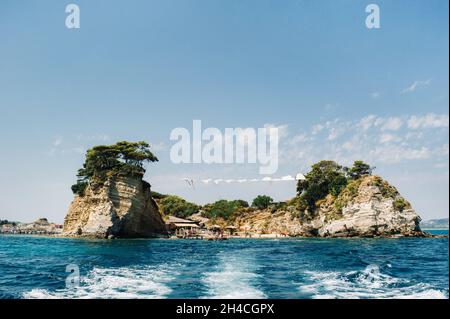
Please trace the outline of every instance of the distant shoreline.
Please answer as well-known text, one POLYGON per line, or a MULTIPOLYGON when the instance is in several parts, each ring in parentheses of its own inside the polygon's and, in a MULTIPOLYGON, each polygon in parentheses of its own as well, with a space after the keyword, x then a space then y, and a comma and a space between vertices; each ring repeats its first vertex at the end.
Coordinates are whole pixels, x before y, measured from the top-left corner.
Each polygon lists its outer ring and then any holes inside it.
MULTIPOLYGON (((72 239, 109 241, 124 240, 172 240, 181 241, 185 240, 202 241, 226 241, 230 240, 243 239, 245 240, 250 239, 262 240, 267 239, 282 239, 280 240, 289 239, 391 239, 414 238, 448 238, 448 234, 433 234, 427 233, 432 236, 423 237, 415 236, 398 236, 394 235, 390 236, 368 237, 361 236, 341 237, 324 237, 316 236, 318 237, 298 236, 276 236, 276 234, 263 234, 262 236, 256 235, 250 237, 248 236, 234 236, 228 237, 224 240, 214 240, 205 238, 201 239, 191 238, 159 237, 137 238, 122 238, 106 239, 84 236, 68 236, 60 235, 38 234, 22 234, 0 233, 0 237, 4 236, 7 237, 23 237, 46 238, 72 239)), ((448 231, 448 229, 424 229, 423 232, 430 231, 448 231)))

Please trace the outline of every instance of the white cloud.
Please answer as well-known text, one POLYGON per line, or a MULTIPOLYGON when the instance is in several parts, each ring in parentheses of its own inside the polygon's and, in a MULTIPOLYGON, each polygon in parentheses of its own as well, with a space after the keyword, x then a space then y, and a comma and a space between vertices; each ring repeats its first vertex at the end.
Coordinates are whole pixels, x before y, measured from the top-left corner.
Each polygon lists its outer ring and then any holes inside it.
POLYGON ((427 160, 432 158, 438 161, 444 160, 448 153, 448 147, 440 146, 444 143, 448 144, 448 136, 437 129, 448 125, 448 115, 438 115, 434 114, 422 117, 415 115, 388 117, 379 116, 372 114, 355 121, 345 121, 337 119, 315 124, 310 131, 288 138, 286 143, 280 143, 280 163, 287 166, 294 161, 302 169, 317 161, 325 158, 337 161, 345 165, 349 165, 356 159, 361 159, 376 165, 380 163, 398 163, 406 161, 414 161, 427 160), (317 132, 326 130, 327 135, 321 135, 317 132))
POLYGON ((365 131, 375 127, 381 127, 381 131, 391 130, 395 131, 401 128, 403 124, 403 120, 401 118, 397 117, 382 118, 375 115, 368 115, 357 122, 356 126, 362 130, 365 131))
POLYGON ((372 99, 376 99, 380 97, 381 95, 381 93, 377 92, 373 92, 372 94, 371 92, 371 97, 372 99))
POLYGON ((334 128, 330 128, 329 134, 328 136, 328 140, 335 140, 339 135, 339 133, 337 129, 333 127, 334 128))
POLYGON ((390 145, 383 147, 377 147, 369 153, 378 161, 382 163, 390 163, 390 164, 402 162, 404 160, 413 160, 428 159, 430 156, 430 150, 426 147, 422 147, 418 149, 390 145))
POLYGON ((405 139, 408 140, 419 140, 423 138, 424 136, 424 132, 418 131, 411 131, 407 133, 406 132, 405 139))
MULTIPOLYGON (((279 157, 280 168, 290 173, 301 170, 308 170, 311 164, 323 159, 335 160, 343 165, 350 165, 354 160, 359 159, 366 161, 376 166, 383 164, 404 164, 408 161, 422 161, 427 160, 430 167, 435 163, 445 161, 448 157, 448 138, 439 127, 448 126, 448 115, 441 115, 431 114, 424 116, 412 115, 384 117, 372 114, 359 119, 348 121, 340 119, 335 119, 317 123, 311 127, 309 131, 304 127, 301 132, 293 133, 289 132, 288 125, 282 125, 266 124, 265 127, 278 127, 285 138, 279 141, 279 157)), ((227 176, 238 176, 232 180, 213 174, 199 178, 203 184, 235 185, 251 182, 278 182, 291 180, 290 175, 266 178, 245 178, 234 167, 227 176)))
POLYGON ((325 128, 324 125, 320 124, 317 124, 313 126, 312 129, 312 134, 316 134, 320 132, 325 128))
POLYGON ((410 117, 407 123, 409 128, 411 129, 428 128, 436 128, 449 127, 449 115, 447 114, 438 115, 433 113, 430 113, 423 116, 415 116, 415 115, 410 117))
POLYGON ((428 86, 431 84, 431 79, 427 79, 429 80, 418 81, 414 81, 410 86, 406 88, 401 91, 402 94, 409 93, 414 91, 418 88, 428 86))
POLYGON ((54 147, 59 147, 57 146, 61 145, 62 141, 63 141, 63 137, 61 136, 57 136, 54 141, 53 144, 54 147))
POLYGON ((80 141, 109 141, 110 139, 110 137, 106 134, 101 133, 99 134, 87 135, 83 134, 79 134, 76 138, 80 141))
POLYGON ((285 125, 279 125, 267 123, 265 125, 264 123, 264 128, 277 128, 278 130, 278 135, 280 139, 286 137, 288 134, 288 125, 284 124, 285 125))
POLYGON ((384 123, 381 128, 382 131, 389 130, 395 131, 399 130, 402 126, 403 125, 403 121, 400 118, 396 117, 390 117, 384 121, 384 123))
POLYGON ((288 143, 291 144, 295 144, 307 142, 311 138, 305 133, 300 133, 302 134, 298 134, 290 138, 289 137, 288 143))
POLYGON ((380 138, 379 142, 383 144, 385 143, 396 142, 402 141, 400 140, 402 139, 394 135, 390 134, 382 134, 380 137, 380 138))
MULTIPOLYGON (((265 182, 284 182, 295 181, 294 177, 290 175, 285 175, 287 176, 277 177, 272 177, 268 176, 261 178, 257 178, 249 179, 245 178, 235 179, 216 179, 214 180, 210 178, 206 179, 200 179, 201 182, 205 185, 209 185, 212 181, 217 185, 223 183, 229 184, 236 183, 242 184, 243 183, 265 182)), ((192 178, 191 180, 195 182, 197 178, 192 178)), ((182 179, 186 181, 186 178, 182 179)))
POLYGON ((335 140, 346 132, 351 124, 348 122, 343 121, 339 119, 335 119, 331 121, 327 121, 324 126, 328 129, 328 135, 327 139, 331 141, 335 140))
POLYGON ((357 124, 357 126, 361 129, 365 131, 369 129, 374 125, 377 118, 377 116, 375 115, 368 115, 360 120, 357 124))

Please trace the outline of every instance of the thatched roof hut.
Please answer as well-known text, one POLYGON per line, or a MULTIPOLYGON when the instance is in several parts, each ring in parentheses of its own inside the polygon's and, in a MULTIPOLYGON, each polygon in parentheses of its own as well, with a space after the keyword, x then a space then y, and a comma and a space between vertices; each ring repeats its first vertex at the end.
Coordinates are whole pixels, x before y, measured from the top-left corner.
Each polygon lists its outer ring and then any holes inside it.
POLYGON ((167 220, 166 219, 166 224, 170 229, 189 228, 199 228, 200 226, 195 222, 191 220, 184 219, 173 216, 169 216, 167 220))

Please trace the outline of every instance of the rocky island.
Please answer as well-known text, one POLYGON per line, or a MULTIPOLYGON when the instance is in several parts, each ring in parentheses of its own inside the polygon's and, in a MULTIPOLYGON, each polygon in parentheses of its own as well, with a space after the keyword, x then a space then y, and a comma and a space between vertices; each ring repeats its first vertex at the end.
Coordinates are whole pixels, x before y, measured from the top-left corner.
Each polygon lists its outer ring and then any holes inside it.
POLYGON ((164 220, 170 217, 187 219, 205 231, 211 228, 234 230, 229 233, 241 237, 256 237, 264 235, 318 237, 376 237, 429 236, 420 229, 420 218, 407 200, 400 195, 396 188, 380 177, 371 175, 373 168, 361 161, 355 161, 352 167, 348 168, 331 161, 322 161, 313 165, 310 172, 297 181, 297 196, 286 202, 275 203, 270 197, 263 195, 257 197, 250 206, 245 200, 220 200, 214 203, 200 206, 173 195, 164 195, 151 191, 150 184, 142 179, 145 172, 142 163, 158 161, 150 151, 146 142, 120 142, 114 145, 94 147, 87 152, 85 163, 78 173, 78 183, 72 186, 75 196, 64 222, 63 235, 74 236, 104 238, 126 238, 153 237, 169 234, 170 230, 164 220))
POLYGON ((125 238, 154 237, 165 232, 165 225, 155 202, 152 198, 150 184, 142 180, 145 171, 142 164, 146 161, 157 161, 156 157, 149 151, 149 145, 143 142, 134 143, 120 142, 114 145, 94 147, 87 152, 85 164, 78 172, 78 182, 71 187, 75 194, 75 198, 64 221, 63 234, 67 236, 76 236, 102 238, 108 238, 121 237, 125 238))
POLYGON ((222 200, 199 207, 176 196, 159 194, 157 200, 164 215, 172 215, 193 220, 208 227, 219 227, 230 230, 241 237, 324 237, 427 237, 431 235, 421 231, 419 224, 421 220, 409 202, 391 185, 380 177, 371 175, 373 168, 361 161, 355 161, 352 168, 344 167, 332 161, 320 161, 312 166, 312 170, 297 182, 297 196, 286 202, 274 202, 269 196, 261 195, 254 199, 250 206, 245 200, 222 200))
POLYGON ((232 223, 237 227, 246 229, 250 232, 261 230, 267 233, 277 233, 292 236, 319 237, 375 237, 380 236, 384 237, 399 236, 426 236, 419 228, 420 218, 408 202, 401 197, 397 190, 379 177, 375 176, 366 176, 355 181, 342 190, 338 196, 328 195, 317 203, 317 207, 312 209, 298 210, 298 198, 288 203, 282 208, 272 211, 271 209, 259 210, 255 212, 245 212, 236 218, 232 223))

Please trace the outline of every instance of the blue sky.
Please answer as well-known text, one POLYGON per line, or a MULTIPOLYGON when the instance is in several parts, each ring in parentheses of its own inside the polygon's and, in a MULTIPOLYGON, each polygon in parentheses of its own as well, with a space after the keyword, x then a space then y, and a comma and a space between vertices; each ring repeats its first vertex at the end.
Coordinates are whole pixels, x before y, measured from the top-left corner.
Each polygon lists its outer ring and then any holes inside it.
POLYGON ((279 176, 305 171, 312 162, 322 159, 335 159, 346 165, 355 159, 363 159, 376 166, 376 172, 394 184, 424 219, 448 217, 448 103, 448 0, 375 1, 381 8, 381 29, 370 30, 365 27, 365 7, 370 1, 335 0, 331 1, 181 0, 139 1, 31 1, 1 0, 0 8, 0 145, 4 153, 0 158, 0 218, 28 221, 44 216, 61 223, 72 198, 70 187, 83 160, 83 152, 90 146, 124 140, 145 140, 152 144, 160 162, 150 166, 146 176, 156 191, 175 193, 197 202, 203 203, 223 198, 242 198, 249 200, 261 193, 267 193, 279 201, 294 196, 295 182, 230 185, 198 185, 195 190, 186 186, 182 179, 257 177, 257 165, 241 165, 171 164, 169 157, 171 129, 178 127, 191 128, 193 119, 201 119, 204 127, 261 127, 266 124, 278 126, 281 131, 279 176), (77 3, 81 10, 81 29, 72 31, 65 27, 65 5, 77 3))

